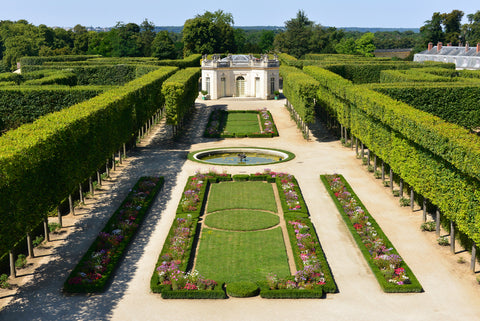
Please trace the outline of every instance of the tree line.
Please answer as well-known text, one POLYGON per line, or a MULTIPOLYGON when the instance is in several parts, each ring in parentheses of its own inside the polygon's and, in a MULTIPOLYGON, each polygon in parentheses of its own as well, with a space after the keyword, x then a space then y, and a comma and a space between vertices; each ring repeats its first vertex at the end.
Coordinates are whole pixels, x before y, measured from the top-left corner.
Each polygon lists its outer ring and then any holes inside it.
POLYGON ((182 32, 155 31, 155 25, 146 19, 140 24, 119 22, 108 31, 90 31, 84 26, 77 24, 73 29, 52 28, 42 24, 36 27, 25 20, 12 21, 6 20, 0 22, 0 72, 14 69, 19 58, 26 56, 43 56, 81 54, 97 54, 106 57, 156 57, 160 59, 172 59, 181 58, 193 53, 209 54, 214 53, 254 53, 283 52, 298 58, 308 53, 329 53, 356 54, 370 57, 375 49, 415 48, 415 52, 424 50, 429 42, 441 42, 456 44, 467 41, 473 44, 480 42, 480 11, 467 15, 468 23, 461 25, 464 12, 457 10, 447 13, 435 12, 430 20, 426 20, 419 33, 411 31, 379 31, 375 33, 352 31, 323 26, 310 20, 303 10, 299 10, 295 17, 285 22, 283 28, 265 30, 246 28, 235 28, 233 14, 218 10, 214 12, 207 11, 185 21, 182 32))

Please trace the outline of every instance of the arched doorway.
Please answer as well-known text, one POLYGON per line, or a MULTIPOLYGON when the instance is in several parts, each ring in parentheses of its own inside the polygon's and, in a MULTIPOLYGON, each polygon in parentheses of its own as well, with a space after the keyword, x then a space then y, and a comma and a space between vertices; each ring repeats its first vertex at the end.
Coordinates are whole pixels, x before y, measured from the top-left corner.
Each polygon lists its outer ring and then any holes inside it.
POLYGON ((239 97, 245 97, 245 80, 243 76, 239 76, 236 80, 236 96, 239 97))

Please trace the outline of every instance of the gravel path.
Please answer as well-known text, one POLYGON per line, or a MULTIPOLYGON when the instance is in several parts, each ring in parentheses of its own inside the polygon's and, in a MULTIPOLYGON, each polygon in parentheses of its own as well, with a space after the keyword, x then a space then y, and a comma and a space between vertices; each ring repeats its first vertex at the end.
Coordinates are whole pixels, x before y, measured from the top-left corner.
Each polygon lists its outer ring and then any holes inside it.
MULTIPOLYGON (((51 244, 50 254, 35 259, 35 265, 16 282, 23 284, 16 292, 0 291, 0 320, 272 320, 480 320, 480 287, 466 264, 457 263, 458 257, 470 258, 468 253, 459 251, 453 256, 447 248, 437 246, 434 233, 421 233, 422 212, 399 207, 397 198, 367 171, 350 148, 345 148, 318 124, 312 127, 313 136, 310 141, 305 141, 284 107, 285 100, 269 101, 223 99, 216 101, 197 101, 196 117, 184 138, 176 142, 170 141, 167 128, 159 125, 155 134, 132 154, 101 194, 76 216, 63 219, 70 227, 51 244), (197 170, 205 171, 214 167, 185 160, 189 151, 217 147, 254 146, 289 150, 296 154, 296 158, 288 162, 267 166, 273 170, 294 174, 299 183, 321 242, 339 289, 339 293, 329 294, 323 300, 269 300, 259 298, 216 300, 164 300, 158 295, 150 293, 149 284, 153 269, 171 224, 187 178, 197 170), (103 225, 141 175, 164 175, 166 180, 165 184, 121 265, 111 285, 104 294, 67 296, 60 291, 65 279, 103 225), (387 294, 383 293, 319 179, 319 175, 334 172, 343 174, 357 194, 411 268, 425 289, 423 294, 387 294), (267 139, 251 138, 215 140, 201 137, 208 113, 213 106, 235 109, 256 109, 266 107, 271 111, 281 137, 267 139)), ((218 172, 227 171, 232 174, 261 172, 266 166, 234 167, 215 166, 218 172)))

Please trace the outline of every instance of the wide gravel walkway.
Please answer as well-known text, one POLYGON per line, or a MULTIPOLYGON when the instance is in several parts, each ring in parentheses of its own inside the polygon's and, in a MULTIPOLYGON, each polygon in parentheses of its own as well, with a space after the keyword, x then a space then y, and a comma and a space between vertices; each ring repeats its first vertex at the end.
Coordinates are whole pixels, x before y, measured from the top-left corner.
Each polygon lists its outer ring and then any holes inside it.
POLYGON ((175 143, 168 139, 168 129, 160 125, 148 142, 142 145, 132 154, 106 192, 100 195, 75 217, 66 218, 70 225, 65 236, 58 238, 51 254, 36 259, 36 269, 24 276, 23 286, 15 293, 0 292, 0 302, 4 307, 0 314, 0 320, 431 320, 480 320, 480 288, 469 268, 469 263, 456 263, 460 256, 469 262, 469 254, 460 250, 454 256, 449 250, 436 244, 434 233, 421 232, 422 212, 399 207, 398 199, 366 170, 350 148, 343 147, 318 124, 312 128, 314 135, 308 142, 304 140, 284 105, 285 100, 269 101, 222 99, 217 101, 197 101, 197 113, 190 129, 182 139, 175 143), (171 224, 187 178, 198 170, 205 171, 213 167, 185 160, 189 151, 215 147, 227 147, 248 146, 268 147, 288 150, 297 154, 294 160, 276 165, 243 167, 215 166, 216 171, 233 173, 253 173, 268 168, 293 174, 298 180, 322 245, 339 289, 339 293, 326 295, 326 299, 286 300, 271 300, 259 298, 216 300, 163 300, 159 295, 150 293, 149 284, 153 270, 171 224), (104 294, 67 296, 61 293, 61 287, 67 276, 113 211, 120 203, 138 178, 143 175, 164 175, 166 182, 121 265, 110 287, 104 294), (423 285, 425 292, 416 294, 385 294, 380 288, 319 178, 319 174, 336 172, 343 174, 423 285), (267 107, 273 115, 281 137, 269 139, 251 138, 215 140, 202 137, 209 110, 215 105, 235 109, 255 109, 267 107))

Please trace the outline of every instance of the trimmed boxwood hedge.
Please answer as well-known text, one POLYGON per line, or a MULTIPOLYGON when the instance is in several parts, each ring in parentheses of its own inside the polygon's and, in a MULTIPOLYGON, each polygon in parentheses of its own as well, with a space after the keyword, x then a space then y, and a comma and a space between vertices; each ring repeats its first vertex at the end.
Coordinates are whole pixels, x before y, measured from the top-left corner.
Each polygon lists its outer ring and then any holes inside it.
POLYGON ((172 290, 169 288, 165 288, 161 291, 161 295, 163 299, 226 299, 227 297, 224 288, 224 284, 218 284, 214 290, 172 290))
POLYGON ((324 297, 324 293, 322 287, 317 287, 313 289, 281 289, 271 290, 268 285, 267 281, 261 281, 257 282, 260 288, 260 297, 270 299, 318 299, 324 297))
MULTIPOLYGON (((77 265, 72 271, 64 284, 63 288, 65 292, 74 293, 84 293, 103 292, 114 273, 125 253, 131 240, 135 235, 140 227, 140 225, 159 191, 163 185, 164 181, 164 177, 158 177, 157 183, 150 189, 143 202, 133 223, 138 226, 130 230, 119 244, 111 249, 112 254, 104 272, 100 278, 93 282, 89 283, 84 282, 76 284, 71 282, 74 279, 84 270, 84 266, 88 261, 92 259, 92 253, 99 251, 98 247, 101 241, 100 237, 97 237, 77 265)), ((141 177, 116 211, 112 215, 105 225, 101 232, 110 233, 118 227, 118 217, 125 208, 125 204, 131 202, 137 190, 142 182, 151 179, 151 177, 141 177)))
MULTIPOLYGON (((401 265, 404 269, 412 284, 405 284, 401 285, 393 284, 387 281, 379 269, 375 264, 372 257, 352 223, 349 217, 345 212, 342 206, 334 194, 327 180, 325 175, 320 175, 321 180, 333 201, 359 248, 383 291, 389 293, 423 292, 423 288, 405 261, 402 260, 401 265)), ((351 187, 342 175, 338 175, 344 184, 346 188, 364 212, 365 216, 369 216, 368 220, 375 229, 379 238, 383 240, 387 248, 392 248, 392 253, 398 255, 399 255, 397 251, 375 220, 371 215, 357 196, 351 187)))
POLYGON ((177 70, 173 67, 162 67, 121 87, 110 90, 91 99, 54 113, 47 114, 30 124, 25 124, 14 130, 10 130, 0 137, 0 217, 4 223, 0 225, 0 253, 4 253, 12 247, 17 240, 41 221, 45 213, 59 204, 83 182, 100 168, 111 155, 124 143, 129 142, 137 131, 162 106, 163 96, 158 88, 169 75, 177 70))
POLYGON ((229 296, 241 298, 248 297, 253 297, 258 295, 260 291, 259 287, 258 286, 255 282, 245 281, 241 281, 237 282, 234 282, 226 284, 225 289, 226 287, 226 292, 229 296))

